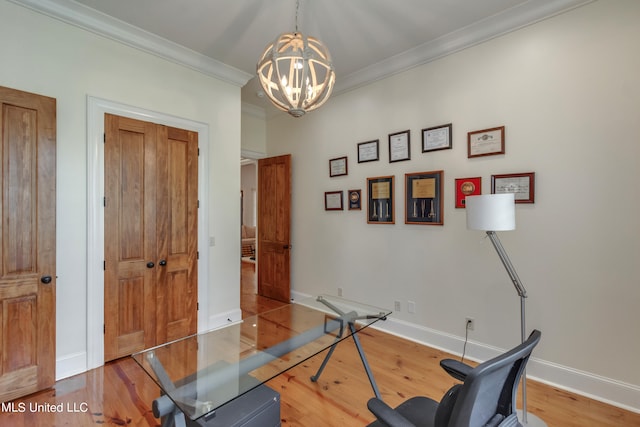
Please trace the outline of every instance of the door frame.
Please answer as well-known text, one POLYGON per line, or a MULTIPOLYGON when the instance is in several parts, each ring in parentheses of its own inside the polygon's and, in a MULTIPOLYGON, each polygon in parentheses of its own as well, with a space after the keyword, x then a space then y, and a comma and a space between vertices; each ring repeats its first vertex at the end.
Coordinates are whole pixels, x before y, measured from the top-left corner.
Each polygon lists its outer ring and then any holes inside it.
POLYGON ((103 332, 104 318, 104 211, 103 207, 104 189, 104 115, 107 113, 193 131, 198 133, 199 156, 198 161, 198 199, 200 203, 198 211, 198 247, 199 259, 205 262, 198 262, 198 296, 199 308, 197 320, 197 331, 201 332, 208 329, 208 292, 209 272, 207 260, 209 259, 208 201, 209 151, 209 124, 199 122, 87 95, 87 198, 88 202, 87 211, 88 221, 87 234, 87 369, 93 369, 104 365, 104 336, 103 332))

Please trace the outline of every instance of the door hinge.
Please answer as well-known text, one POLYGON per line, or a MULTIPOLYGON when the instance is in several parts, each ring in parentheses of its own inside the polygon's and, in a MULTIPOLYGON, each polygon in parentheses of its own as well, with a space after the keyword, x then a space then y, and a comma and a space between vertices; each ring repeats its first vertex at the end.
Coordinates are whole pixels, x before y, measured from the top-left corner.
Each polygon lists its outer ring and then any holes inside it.
POLYGON ((197 151, 197 155, 199 158, 200 152, 200 150, 198 146, 197 151))
POLYGON ((103 334, 106 334, 106 326, 107 325, 103 324, 103 334))
POLYGON ((103 197, 103 207, 106 207, 106 197, 103 197))
POLYGON ((106 271, 106 260, 103 260, 103 270, 106 271))
POLYGON ((196 259, 199 260, 199 251, 197 251, 196 254, 196 259))
POLYGON ((198 199, 197 201, 197 206, 198 210, 200 206, 200 202, 198 199))
POLYGON ((106 143, 106 133, 103 133, 103 143, 106 143))
POLYGON ((199 311, 199 303, 198 301, 196 307, 197 311, 199 311))

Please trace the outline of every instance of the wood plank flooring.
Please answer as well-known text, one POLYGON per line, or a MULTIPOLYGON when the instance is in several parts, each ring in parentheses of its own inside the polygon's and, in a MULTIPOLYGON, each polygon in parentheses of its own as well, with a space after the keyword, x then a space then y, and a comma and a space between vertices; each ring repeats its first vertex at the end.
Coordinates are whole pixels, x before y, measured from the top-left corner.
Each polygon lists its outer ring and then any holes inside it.
MULTIPOLYGON (((107 364, 103 367, 57 382, 55 388, 13 401, 15 412, 11 412, 9 406, 3 406, 0 412, 0 426, 31 427, 108 425, 113 426, 159 426, 160 422, 152 416, 150 404, 159 394, 159 389, 131 358, 124 358, 107 364), (51 412, 53 406, 63 412, 51 412)), ((374 419, 365 406, 373 393, 351 340, 339 344, 318 383, 310 382, 309 377, 315 373, 322 360, 322 355, 315 357, 267 383, 281 394, 281 417, 283 426, 321 427, 338 427, 363 426, 374 419)), ((360 338, 384 400, 394 406, 410 396, 425 395, 438 400, 454 382, 437 364, 440 359, 451 356, 445 353, 370 328, 360 332, 360 338)), ((528 409, 546 422, 549 427, 640 427, 640 414, 633 413, 532 381, 528 381, 528 409)), ((255 296, 255 279, 252 264, 243 263, 243 283, 241 301, 244 317, 283 304, 255 296)))

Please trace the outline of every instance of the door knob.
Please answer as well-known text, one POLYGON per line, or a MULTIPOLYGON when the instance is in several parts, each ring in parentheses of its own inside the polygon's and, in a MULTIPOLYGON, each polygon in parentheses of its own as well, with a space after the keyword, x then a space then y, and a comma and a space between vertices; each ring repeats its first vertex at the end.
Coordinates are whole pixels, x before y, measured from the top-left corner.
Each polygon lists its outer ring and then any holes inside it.
POLYGON ((156 265, 154 263, 150 261, 151 262, 149 262, 146 264, 147 268, 152 268, 156 265))
POLYGON ((52 277, 50 276, 42 276, 40 280, 41 280, 42 283, 47 284, 51 283, 52 279, 52 277))
POLYGON ((163 259, 159 261, 159 265, 162 266, 166 266, 167 262, 167 261, 163 259))

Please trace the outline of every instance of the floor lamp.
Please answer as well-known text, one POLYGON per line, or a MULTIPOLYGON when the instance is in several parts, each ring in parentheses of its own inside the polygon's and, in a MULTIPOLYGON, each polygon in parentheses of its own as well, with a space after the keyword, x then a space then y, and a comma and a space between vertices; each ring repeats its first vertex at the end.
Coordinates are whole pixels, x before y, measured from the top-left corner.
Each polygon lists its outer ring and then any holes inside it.
MULTIPOLYGON (((506 231, 515 229, 515 197, 513 193, 467 196, 465 200, 467 224, 467 229, 485 231, 498 254, 520 298, 521 324, 521 341, 523 342, 527 339, 526 332, 525 303, 527 293, 497 235, 495 231, 506 231)), ((526 371, 522 377, 522 411, 518 411, 521 419, 521 423, 525 426, 547 426, 542 420, 531 413, 527 413, 526 388, 526 371)))

